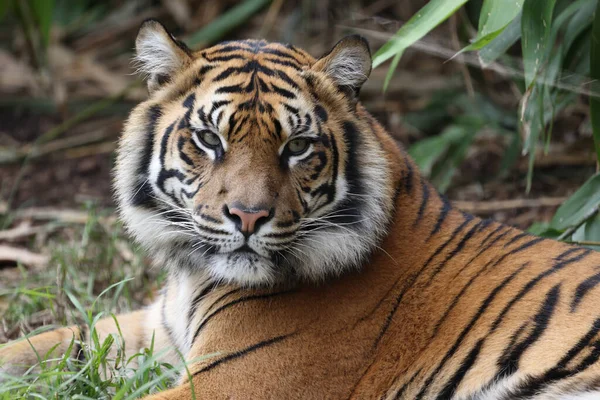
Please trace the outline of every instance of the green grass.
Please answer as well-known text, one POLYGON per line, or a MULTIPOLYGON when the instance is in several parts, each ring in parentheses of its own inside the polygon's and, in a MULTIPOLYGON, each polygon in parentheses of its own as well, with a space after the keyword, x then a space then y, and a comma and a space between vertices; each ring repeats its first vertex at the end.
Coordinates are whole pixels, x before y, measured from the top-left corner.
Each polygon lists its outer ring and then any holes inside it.
MULTIPOLYGON (((109 211, 99 212, 90 207, 86 225, 59 224, 53 226, 53 233, 41 243, 33 241, 27 247, 37 251, 45 250, 53 255, 47 267, 32 271, 19 265, 20 279, 2 284, 9 289, 0 290, 0 319, 5 335, 10 339, 25 340, 30 336, 60 325, 87 324, 92 334, 92 346, 82 344, 85 361, 64 357, 41 361, 36 369, 31 368, 23 377, 0 377, 0 399, 132 399, 167 388, 184 365, 174 366, 159 361, 161 353, 169 349, 156 349, 152 346, 128 358, 124 357, 124 344, 120 335, 113 335, 100 342, 94 328, 96 322, 101 318, 137 309, 151 301, 164 279, 164 273, 151 267, 139 250, 131 246, 120 225, 109 211), (109 358, 110 348, 117 348, 116 357, 109 358)), ((45 354, 39 354, 40 361, 45 358, 45 354)))

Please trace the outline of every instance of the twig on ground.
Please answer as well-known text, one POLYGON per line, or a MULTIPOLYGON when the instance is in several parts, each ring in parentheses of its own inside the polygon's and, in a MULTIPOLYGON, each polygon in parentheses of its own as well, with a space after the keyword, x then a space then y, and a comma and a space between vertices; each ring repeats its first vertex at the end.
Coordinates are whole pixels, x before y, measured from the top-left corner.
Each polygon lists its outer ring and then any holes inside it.
POLYGON ((23 223, 14 228, 7 230, 0 231, 0 240, 10 241, 14 241, 26 237, 36 235, 39 233, 51 230, 52 228, 48 226, 32 226, 27 223, 23 223))
POLYGON ((111 153, 117 148, 117 143, 113 140, 114 141, 107 142, 86 146, 79 147, 67 150, 65 153, 65 158, 70 159, 80 158, 94 155, 111 153))
MULTIPOLYGON (((30 218, 36 220, 52 220, 64 223, 86 224, 89 219, 89 213, 86 211, 50 208, 28 208, 22 210, 16 211, 12 217, 16 220, 26 218, 30 218)), ((116 222, 116 216, 111 215, 106 217, 100 217, 99 221, 109 224, 116 222)))
POLYGON ((107 129, 101 129, 75 136, 55 140, 36 147, 34 145, 28 144, 19 149, 0 149, 0 164, 5 164, 17 162, 27 157, 31 160, 39 158, 48 154, 65 150, 95 142, 114 136, 114 131, 107 129))
POLYGON ((48 262, 50 258, 46 255, 35 253, 25 249, 4 245, 0 245, 0 260, 5 261, 9 261, 31 266, 36 267, 41 267, 45 266, 48 262))
POLYGON ((471 201, 453 201, 452 203, 458 208, 464 211, 475 213, 492 213, 498 211, 510 210, 514 209, 523 208, 550 207, 556 207, 561 205, 567 198, 565 197, 540 197, 542 198, 528 199, 515 199, 505 200, 483 201, 479 201, 475 202, 471 201))

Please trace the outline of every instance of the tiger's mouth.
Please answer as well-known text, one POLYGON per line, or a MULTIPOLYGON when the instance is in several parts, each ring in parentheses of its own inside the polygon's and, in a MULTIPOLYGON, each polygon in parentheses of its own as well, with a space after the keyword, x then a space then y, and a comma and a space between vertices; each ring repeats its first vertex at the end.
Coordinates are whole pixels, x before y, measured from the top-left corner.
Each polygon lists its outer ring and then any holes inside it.
POLYGON ((246 254, 259 255, 260 257, 260 254, 249 246, 246 242, 242 246, 232 251, 231 252, 231 253, 236 254, 246 254))

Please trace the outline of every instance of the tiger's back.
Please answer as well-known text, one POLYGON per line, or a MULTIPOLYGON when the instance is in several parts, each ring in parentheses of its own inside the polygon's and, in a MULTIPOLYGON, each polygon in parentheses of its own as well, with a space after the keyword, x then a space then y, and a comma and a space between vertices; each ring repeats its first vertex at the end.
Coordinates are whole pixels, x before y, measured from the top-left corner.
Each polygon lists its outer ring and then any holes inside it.
MULTIPOLYGON (((294 47, 260 41, 229 42, 195 53, 173 39, 159 24, 150 21, 141 28, 137 46, 141 71, 147 74, 151 97, 132 112, 120 143, 115 180, 121 215, 131 233, 170 274, 159 300, 147 309, 118 317, 133 352, 154 340, 158 348, 171 349, 164 359, 174 364, 180 352, 193 361, 175 389, 154 396, 165 399, 206 398, 344 398, 467 399, 557 398, 585 393, 599 394, 600 316, 594 307, 598 292, 600 256, 590 250, 540 238, 489 220, 482 220, 455 209, 420 175, 415 164, 358 102, 357 93, 370 72, 370 53, 364 40, 354 37, 343 40, 319 60, 294 47), (197 361, 200 356, 214 353, 218 355, 197 361)), ((62 340, 57 350, 65 351, 72 336, 87 341, 89 333, 76 327, 34 337, 30 342, 42 352, 62 340)), ((0 350, 0 357, 8 361, 6 372, 18 372, 14 361, 36 363, 31 351, 23 343, 0 350)), ((116 330, 113 320, 98 323, 101 338, 116 330)))

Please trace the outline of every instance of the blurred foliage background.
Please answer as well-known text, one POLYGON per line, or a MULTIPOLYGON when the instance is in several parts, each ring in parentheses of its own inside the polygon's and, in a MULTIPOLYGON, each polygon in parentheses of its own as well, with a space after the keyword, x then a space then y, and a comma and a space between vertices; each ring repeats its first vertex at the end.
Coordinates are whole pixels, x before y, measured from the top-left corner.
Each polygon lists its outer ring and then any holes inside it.
POLYGON ((362 102, 412 155, 439 190, 465 211, 496 219, 544 235, 595 247, 600 239, 600 178, 596 174, 600 149, 594 142, 600 128, 600 112, 595 96, 598 92, 595 77, 600 74, 600 25, 594 18, 599 0, 394 0, 247 0, 241 1, 161 0, 103 1, 81 0, 1 0, 0 5, 0 283, 0 343, 47 323, 77 320, 71 313, 74 295, 84 308, 92 304, 113 311, 127 310, 148 302, 162 280, 159 272, 128 242, 115 218, 110 176, 117 138, 129 110, 148 95, 130 63, 138 25, 147 18, 158 18, 179 38, 195 49, 226 39, 259 38, 292 43, 319 57, 344 35, 358 32, 370 41, 376 67, 361 93, 362 102), (127 276, 135 278, 120 285, 119 295, 98 303, 93 302, 102 289, 127 276))

